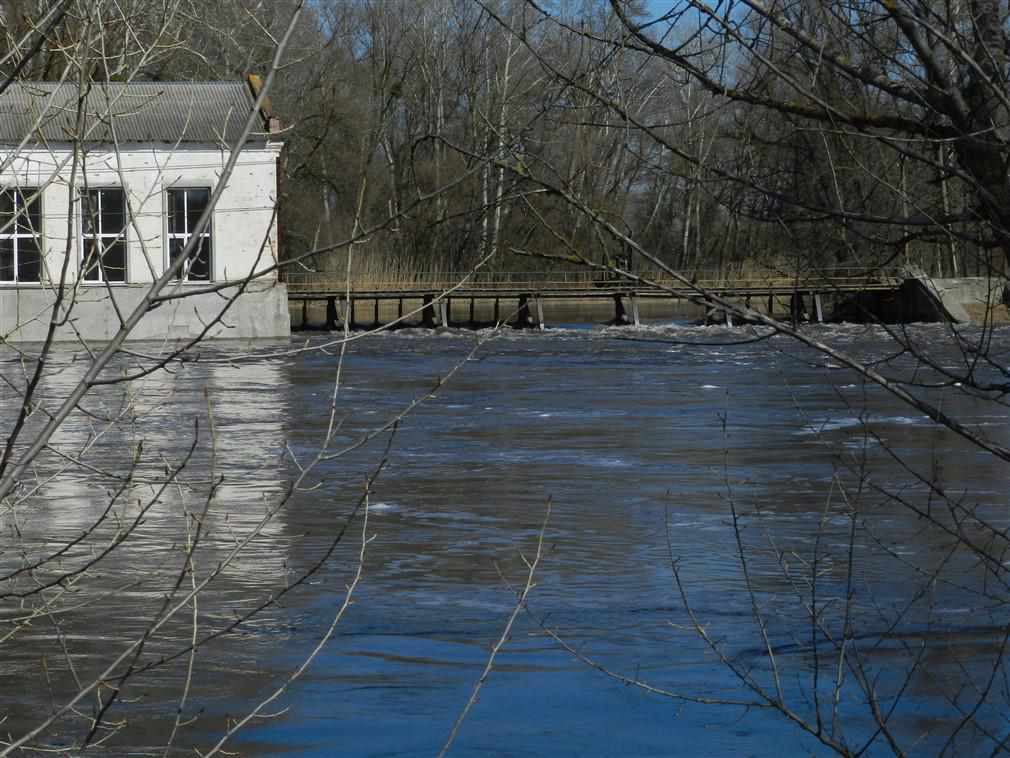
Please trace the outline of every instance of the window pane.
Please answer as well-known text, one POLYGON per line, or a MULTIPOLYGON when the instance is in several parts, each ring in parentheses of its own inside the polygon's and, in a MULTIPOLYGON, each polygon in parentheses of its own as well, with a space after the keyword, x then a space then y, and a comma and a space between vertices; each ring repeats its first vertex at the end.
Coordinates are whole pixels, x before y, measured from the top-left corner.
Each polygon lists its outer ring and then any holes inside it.
POLYGON ((94 240, 84 240, 84 259, 82 263, 84 274, 83 278, 87 281, 100 281, 100 272, 97 254, 97 242, 94 240))
POLYGON ((38 194, 38 189, 26 189, 21 191, 19 201, 18 231, 22 233, 41 234, 41 198, 38 194), (31 202, 26 204, 24 201, 33 197, 35 196, 31 202))
MULTIPOLYGON (((169 255, 171 262, 177 260, 186 244, 190 239, 200 217, 209 205, 211 191, 207 188, 186 188, 184 189, 169 189, 167 197, 169 235, 179 235, 168 241, 169 255)), ((185 270, 180 273, 181 278, 192 280, 210 280, 212 271, 212 247, 209 233, 205 233, 201 238, 201 243, 190 255, 185 270)))
POLYGON ((25 282, 29 281, 38 282, 41 278, 41 257, 37 238, 23 238, 18 240, 18 257, 17 268, 18 280, 25 282))
POLYGON ((0 281, 14 281, 14 240, 9 238, 4 238, 0 237, 0 281))
POLYGON ((208 189, 192 189, 187 191, 188 197, 189 233, 194 230, 199 219, 205 210, 209 202, 210 192, 208 189))
POLYGON ((125 200, 122 190, 116 189, 101 190, 101 234, 119 234, 125 229, 125 200))
POLYGON ((168 224, 169 232, 175 234, 182 234, 186 232, 184 207, 185 199, 185 190, 170 190, 168 194, 168 224))
POLYGON ((13 204, 14 200, 12 190, 0 192, 0 234, 13 234, 14 230, 12 222, 13 216, 13 204))
MULTIPOLYGON (((169 240, 169 246, 170 262, 173 263, 179 258, 185 245, 185 241, 181 239, 176 238, 169 240)), ((176 275, 181 278, 186 274, 184 269, 176 275)))
POLYGON ((114 282, 126 282, 126 244, 124 240, 119 240, 110 244, 106 244, 102 261, 102 265, 105 281, 114 282))
POLYGON ((97 191, 89 191, 86 195, 82 197, 81 209, 82 215, 82 230, 85 235, 89 235, 97 232, 97 226, 98 200, 97 191))
POLYGON ((211 255, 211 241, 209 237, 200 237, 200 243, 191 258, 189 268, 188 279, 193 280, 209 280, 211 255))

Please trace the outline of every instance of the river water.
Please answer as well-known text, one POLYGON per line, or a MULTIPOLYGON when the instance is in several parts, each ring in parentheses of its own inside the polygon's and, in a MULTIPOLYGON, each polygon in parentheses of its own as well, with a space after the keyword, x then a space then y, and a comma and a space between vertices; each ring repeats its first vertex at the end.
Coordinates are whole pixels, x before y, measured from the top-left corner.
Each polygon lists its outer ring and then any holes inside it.
MULTIPOLYGON (((560 328, 541 333, 403 330, 354 341, 344 357, 325 335, 247 347, 217 345, 192 363, 93 391, 33 470, 33 487, 3 519, 0 597, 0 718, 10 740, 53 718, 29 743, 71 755, 181 755, 206 750, 261 703, 260 711, 224 747, 249 755, 435 755, 445 742, 514 609, 542 533, 543 549, 531 591, 455 739, 453 755, 792 755, 830 752, 810 731, 870 755, 891 754, 888 739, 907 754, 989 754, 1010 731, 1002 653, 1007 622, 1004 530, 1009 528, 1007 467, 831 359, 781 337, 754 341, 749 331, 668 324, 636 329, 560 328), (288 683, 338 615, 362 553, 362 493, 373 476, 367 500, 367 546, 352 601, 304 674, 288 683)), ((809 333, 896 376, 928 385, 937 374, 875 327, 823 326, 809 333)), ((914 389, 988 439, 1010 445, 1009 410, 950 385, 914 389)), ((960 370, 977 356, 953 349, 943 326, 920 326, 905 335, 941 368, 960 370)), ((60 351, 40 389, 40 405, 53 405, 84 372, 82 356, 60 351)), ((1010 332, 996 332, 986 349, 996 365, 974 364, 978 377, 997 377, 1010 349, 1010 332)), ((116 364, 118 373, 142 366, 157 346, 142 347, 116 364)), ((17 386, 22 363, 12 354, 3 369, 17 386)))

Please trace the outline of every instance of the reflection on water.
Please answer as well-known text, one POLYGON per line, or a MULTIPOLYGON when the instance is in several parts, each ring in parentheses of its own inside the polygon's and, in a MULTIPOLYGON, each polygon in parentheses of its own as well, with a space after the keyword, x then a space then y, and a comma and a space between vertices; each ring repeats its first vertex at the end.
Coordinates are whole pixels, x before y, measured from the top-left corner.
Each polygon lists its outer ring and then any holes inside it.
MULTIPOLYGON (((780 339, 736 346, 669 344, 662 337, 716 342, 730 333, 717 329, 660 328, 507 334, 488 341, 436 396, 398 424, 386 459, 387 434, 340 457, 322 459, 290 499, 284 495, 330 434, 332 451, 354 443, 424 394, 473 348, 473 335, 449 331, 387 334, 353 344, 330 419, 337 359, 330 351, 277 356, 278 346, 262 347, 251 360, 231 361, 227 349, 133 382, 97 388, 40 459, 23 499, 5 518, 0 568, 5 575, 86 534, 57 560, 6 581, 0 608, 0 713, 16 738, 98 676, 104 700, 130 665, 134 672, 96 735, 108 755, 155 751, 170 739, 179 755, 211 745, 234 718, 244 716, 310 652, 342 603, 360 545, 357 525, 329 552, 380 460, 386 465, 370 493, 368 557, 353 605, 311 669, 240 736, 234 748, 252 755, 428 755, 438 751, 512 608, 549 499, 554 503, 538 585, 457 741, 460 754, 768 754, 824 751, 817 741, 769 709, 703 706, 651 695, 603 675, 561 648, 540 626, 554 628, 573 647, 609 669, 681 695, 751 701, 756 697, 733 672, 775 698, 779 688, 795 714, 829 733, 834 699, 849 748, 887 753, 879 722, 912 753, 936 752, 955 730, 954 750, 989 752, 1006 731, 1004 691, 986 678, 1002 665, 1006 591, 979 553, 1002 556, 1001 531, 1009 528, 1006 467, 830 360, 780 339), (167 597, 178 611, 150 635, 139 655, 105 669, 163 615, 167 597), (721 664, 692 630, 683 597, 726 657, 721 664), (192 657, 185 651, 194 637, 213 637, 192 657), (967 712, 977 723, 957 729, 967 712), (195 602, 185 596, 206 581, 195 602)), ((1010 443, 1006 408, 981 404, 953 385, 919 390, 990 440, 1010 443)), ((867 360, 882 360, 892 352, 880 331, 824 326, 819 335, 867 360)), ((100 705, 93 693, 45 733, 44 745, 79 743, 100 705)), ((67 352, 40 387, 41 403, 53 403, 83 374, 84 363, 67 352)), ((963 356, 947 349, 938 327, 923 327, 912 334, 937 363, 956 371, 963 356)), ((931 375, 906 353, 881 365, 891 375, 931 375)), ((1010 335, 997 334, 993 354, 1005 355, 1010 335)))

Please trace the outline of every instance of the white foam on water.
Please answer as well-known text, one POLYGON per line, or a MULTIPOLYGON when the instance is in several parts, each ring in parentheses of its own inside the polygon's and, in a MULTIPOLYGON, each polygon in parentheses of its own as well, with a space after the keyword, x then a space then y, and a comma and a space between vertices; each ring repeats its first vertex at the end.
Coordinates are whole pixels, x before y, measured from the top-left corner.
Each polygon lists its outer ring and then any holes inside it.
POLYGON ((453 605, 466 609, 488 611, 494 613, 506 613, 512 608, 504 604, 491 601, 486 601, 467 599, 460 599, 453 602, 453 605))
POLYGON ((595 457, 591 459, 593 465, 594 465, 606 468, 624 468, 632 465, 630 462, 622 458, 615 458, 595 457))
POLYGON ((705 384, 701 385, 701 389, 709 390, 714 389, 720 389, 721 387, 717 385, 705 384))
POLYGON ((707 526, 712 520, 711 518, 708 519, 700 518, 699 519, 675 522, 671 522, 667 525, 670 529, 687 528, 695 528, 707 526))
POLYGON ((844 443, 844 447, 851 449, 860 449, 872 446, 879 445, 880 443, 875 437, 855 437, 848 440, 844 443))
POLYGON ((931 422, 929 418, 924 416, 848 417, 829 418, 806 424, 803 428, 796 431, 794 435, 808 436, 838 430, 857 427, 868 427, 884 425, 910 426, 927 425, 931 422))

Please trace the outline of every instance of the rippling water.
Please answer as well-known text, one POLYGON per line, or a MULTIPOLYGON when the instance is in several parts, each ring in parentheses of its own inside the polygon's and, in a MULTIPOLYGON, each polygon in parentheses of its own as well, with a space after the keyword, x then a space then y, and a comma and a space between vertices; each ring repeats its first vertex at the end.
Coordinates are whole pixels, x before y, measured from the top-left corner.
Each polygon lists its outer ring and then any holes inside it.
MULTIPOLYGON (((304 342, 212 349, 195 362, 91 394, 35 468, 35 486, 5 519, 0 565, 5 575, 89 533, 55 562, 0 584, 0 715, 14 739, 40 723, 94 678, 107 682, 47 728, 32 744, 79 746, 117 678, 128 671, 121 697, 92 737, 104 755, 187 754, 206 749, 277 687, 317 644, 343 601, 361 546, 360 516, 332 549, 372 474, 363 575, 349 609, 307 673, 282 691, 228 746, 249 755, 432 755, 441 747, 512 611, 550 501, 544 554, 532 593, 454 745, 458 755, 768 755, 827 751, 771 709, 700 704, 647 692, 595 669, 546 634, 546 627, 605 669, 684 697, 753 701, 733 669, 774 694, 777 685, 798 717, 816 725, 815 692, 827 731, 833 702, 853 750, 878 732, 865 690, 870 690, 894 738, 914 755, 939 750, 968 711, 993 739, 967 727, 956 732, 954 750, 989 753, 1007 731, 1003 680, 990 685, 991 702, 974 710, 972 696, 1001 654, 1006 592, 951 535, 958 527, 938 493, 945 493, 974 516, 960 524, 962 538, 984 540, 997 553, 1007 547, 991 534, 1009 528, 1006 467, 830 359, 782 338, 745 342, 744 331, 667 326, 636 330, 571 328, 539 333, 396 332, 353 342, 334 398, 339 349, 297 350, 304 342), (451 380, 395 426, 358 449, 320 461, 289 500, 284 492, 331 435, 329 452, 350 446, 392 419, 463 361, 451 380), (167 602, 179 611, 150 634, 138 656, 106 669, 163 614, 167 602), (705 648, 684 598, 724 659, 705 648), (847 649, 839 687, 836 642, 847 649), (189 455, 188 464, 167 488, 161 483, 189 455), (193 637, 207 640, 192 657, 186 649, 193 637), (194 603, 185 594, 209 579, 194 603)), ((812 333, 894 375, 930 382, 936 375, 870 327, 814 327, 812 333)), ((978 402, 950 386, 916 389, 992 440, 1008 445, 1010 408, 978 402)), ((84 373, 82 357, 63 351, 41 390, 50 405, 84 373)), ((941 327, 916 327, 910 335, 942 367, 962 367, 967 357, 950 349, 941 327)), ((997 333, 989 353, 1004 366, 1010 334, 997 333)), ((116 370, 127 371, 144 359, 125 355, 116 370)), ((879 734, 869 753, 888 751, 879 734)), ((12 355, 4 374, 21 371, 12 355)))

